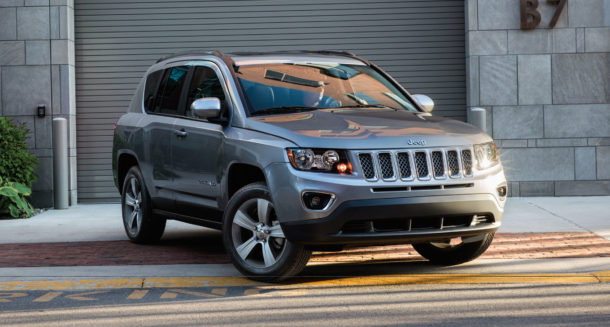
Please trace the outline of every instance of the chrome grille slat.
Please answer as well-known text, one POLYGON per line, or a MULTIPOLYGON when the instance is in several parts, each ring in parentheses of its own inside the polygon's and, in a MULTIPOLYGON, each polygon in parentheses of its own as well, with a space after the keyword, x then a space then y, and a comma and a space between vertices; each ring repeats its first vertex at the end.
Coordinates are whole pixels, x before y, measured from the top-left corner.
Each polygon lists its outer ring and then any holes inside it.
POLYGON ((391 154, 386 152, 383 152, 378 154, 378 161, 381 172, 381 177, 384 179, 393 179, 394 177, 394 171, 393 167, 391 154))
POLYGON ((407 152, 399 152, 401 153, 397 153, 397 158, 400 174, 402 179, 408 179, 412 178, 411 166, 409 153, 407 152))
POLYGON ((470 150, 462 150, 461 155, 462 153, 462 164, 464 172, 464 175, 468 176, 472 174, 472 154, 470 150))
POLYGON ((429 176, 429 171, 428 167, 427 156, 425 152, 416 152, 415 155, 415 163, 416 167, 417 175, 419 179, 425 178, 429 176))
POLYGON ((443 153, 440 151, 433 151, 431 154, 432 165, 433 169, 434 177, 443 177, 445 174, 444 164, 443 159, 443 153))
POLYGON ((366 179, 374 179, 375 177, 375 171, 373 162, 371 154, 365 153, 363 153, 358 155, 363 174, 366 179))
POLYGON ((447 152, 447 161, 448 171, 450 175, 450 176, 454 177, 459 175, 460 171, 459 163, 458 158, 457 151, 453 150, 451 150, 447 152))

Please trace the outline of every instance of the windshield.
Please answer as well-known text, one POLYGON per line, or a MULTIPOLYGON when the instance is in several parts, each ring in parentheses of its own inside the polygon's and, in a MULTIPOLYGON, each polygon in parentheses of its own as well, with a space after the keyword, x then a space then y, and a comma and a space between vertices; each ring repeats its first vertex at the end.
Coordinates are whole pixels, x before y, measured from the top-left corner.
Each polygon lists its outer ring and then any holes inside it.
POLYGON ((321 109, 344 108, 365 108, 373 110, 381 110, 396 109, 414 111, 418 111, 402 92, 389 81, 371 67, 363 65, 326 63, 272 63, 264 64, 247 65, 236 67, 237 76, 250 105, 250 115, 274 114, 321 109))

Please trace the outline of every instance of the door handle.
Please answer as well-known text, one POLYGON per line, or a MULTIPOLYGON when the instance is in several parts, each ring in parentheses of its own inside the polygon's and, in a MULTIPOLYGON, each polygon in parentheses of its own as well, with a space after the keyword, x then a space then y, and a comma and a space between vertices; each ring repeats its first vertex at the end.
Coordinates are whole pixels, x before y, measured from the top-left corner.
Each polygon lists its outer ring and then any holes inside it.
POLYGON ((174 132, 176 136, 177 135, 179 137, 186 137, 188 134, 188 132, 187 132, 183 129, 179 130, 175 130, 174 132))

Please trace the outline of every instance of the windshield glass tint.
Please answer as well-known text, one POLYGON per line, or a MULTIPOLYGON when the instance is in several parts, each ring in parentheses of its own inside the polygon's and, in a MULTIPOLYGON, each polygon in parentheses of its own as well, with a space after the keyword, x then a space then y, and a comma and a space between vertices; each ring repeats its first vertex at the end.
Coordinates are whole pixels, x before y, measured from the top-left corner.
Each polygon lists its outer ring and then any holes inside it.
MULTIPOLYGON (((414 105, 389 81, 369 66, 342 64, 300 63, 288 64, 277 64, 246 65, 237 67, 237 77, 249 101, 252 114, 268 109, 285 107, 287 113, 296 107, 327 109, 342 107, 368 107, 372 110, 386 110, 390 108, 418 111, 414 105)), ((271 112, 282 113, 280 109, 271 112)))

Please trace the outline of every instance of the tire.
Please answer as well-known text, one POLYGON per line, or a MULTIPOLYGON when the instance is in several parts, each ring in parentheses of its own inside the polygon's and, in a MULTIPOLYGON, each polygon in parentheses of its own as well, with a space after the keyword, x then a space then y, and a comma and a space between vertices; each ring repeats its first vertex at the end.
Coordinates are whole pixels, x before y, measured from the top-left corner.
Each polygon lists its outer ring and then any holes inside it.
POLYGON ((224 214, 222 230, 224 246, 233 263, 239 271, 250 279, 267 282, 275 282, 287 279, 300 273, 307 263, 311 255, 311 251, 307 250, 301 245, 295 244, 286 239, 277 218, 269 191, 266 185, 262 183, 252 183, 238 190, 230 199, 224 214))
POLYGON ((492 242, 495 233, 483 234, 482 239, 471 242, 462 242, 458 244, 442 243, 430 242, 432 243, 427 243, 411 244, 419 254, 433 263, 446 266, 451 265, 455 265, 467 262, 475 259, 485 252, 492 242))
POLYGON ((163 234, 166 223, 166 219, 153 216, 152 211, 150 198, 139 167, 133 165, 126 174, 123 184, 121 196, 123 223, 126 233, 130 240, 136 243, 152 243, 158 241, 163 234))

